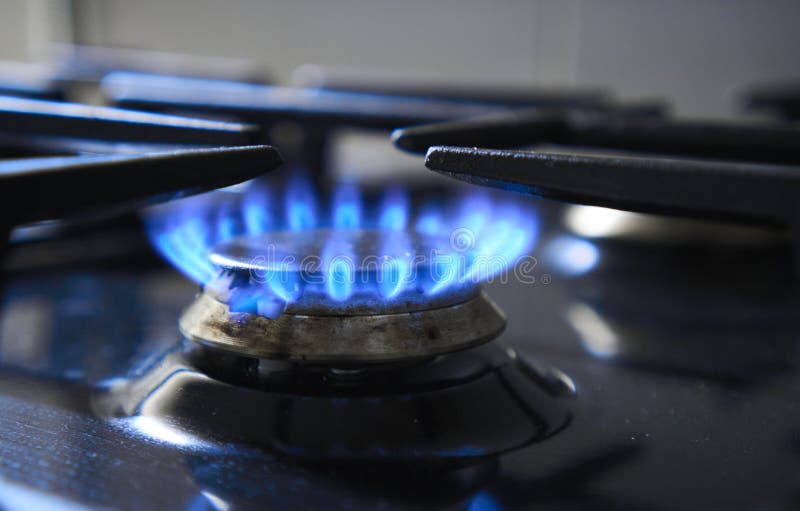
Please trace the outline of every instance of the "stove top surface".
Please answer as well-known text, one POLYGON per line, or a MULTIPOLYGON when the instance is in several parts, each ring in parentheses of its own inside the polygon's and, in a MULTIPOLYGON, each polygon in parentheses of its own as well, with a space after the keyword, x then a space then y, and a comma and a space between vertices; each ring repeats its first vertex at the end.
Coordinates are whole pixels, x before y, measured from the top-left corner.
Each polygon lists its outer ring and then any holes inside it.
MULTIPOLYGON (((520 101, 457 101, 412 91, 366 91, 335 83, 328 91, 115 72, 102 81, 108 99, 122 106, 230 115, 253 126, 62 103, 2 98, 3 139, 13 157, 63 153, 70 157, 8 161, 9 198, 33 204, 7 226, 123 202, 148 203, 241 181, 277 166, 281 159, 272 147, 184 148, 282 140, 274 125, 287 121, 305 125, 304 140, 288 153, 287 169, 307 168, 318 178, 331 170, 325 156, 341 126, 380 131, 435 120, 443 123, 398 130, 393 137, 398 147, 427 154, 427 167, 475 184, 607 207, 754 223, 755 234, 695 224, 683 238, 673 219, 641 218, 643 227, 624 233, 581 232, 551 203, 529 222, 503 202, 467 201, 458 209, 408 209, 423 198, 385 190, 375 207, 346 185, 320 203, 303 180, 286 179, 285 212, 275 217, 270 194, 247 195, 233 211, 226 201, 165 216, 162 228, 147 227, 162 255, 206 289, 154 262, 141 243, 140 223, 99 227, 131 241, 138 254, 113 240, 95 244, 92 230, 6 247, 0 342, 0 507, 31 509, 470 509, 795 509, 800 506, 800 371, 800 294, 796 277, 796 191, 797 127, 682 122, 650 106, 528 98, 532 110, 508 111, 520 101), (294 277, 306 269, 253 262, 262 233, 290 229, 281 256, 321 256, 324 285, 300 285, 294 277), (397 284, 430 239, 446 240, 457 254, 451 278, 412 287, 397 284), (336 258, 377 249, 386 263, 379 274, 366 265, 341 266, 336 258), (497 252, 519 260, 483 274, 475 261, 497 252), (463 225, 485 230, 481 239, 452 236, 463 225), (333 276, 366 276, 359 286, 339 285, 333 276), (491 284, 453 286, 475 273, 491 284), (567 155, 547 153, 547 144, 562 145, 567 155), (167 142, 170 152, 141 156, 167 142), (225 162, 242 173, 218 171, 225 162), (256 335, 245 346, 247 324, 256 335), (88 200, 109 195, 108 205, 88 200), (536 244, 535 259, 523 258, 536 244)), ((605 228, 596 208, 577 227, 605 228)), ((422 266, 424 276, 434 275, 433 263, 422 266)))
MULTIPOLYGON (((476 456, 475 451, 452 452, 444 465, 423 456, 389 460, 380 450, 356 460, 339 457, 311 460, 290 449, 272 450, 198 430, 190 433, 141 416, 107 416, 98 412, 96 396, 139 376, 180 342, 176 319, 197 289, 174 272, 163 270, 65 270, 11 277, 7 282, 0 324, 0 424, 0 469, 3 505, 58 505, 63 508, 301 509, 460 509, 481 510, 547 508, 708 509, 793 509, 800 503, 800 433, 798 332, 794 291, 750 302, 754 294, 740 294, 729 299, 739 307, 697 309, 706 297, 697 289, 683 301, 672 300, 675 286, 639 285, 601 274, 573 279, 550 274, 543 267, 536 284, 493 283, 485 291, 508 313, 507 332, 488 346, 513 350, 526 366, 569 376, 576 394, 565 403, 570 418, 554 435, 491 455, 476 456)), ((491 431, 508 427, 509 418, 488 413, 475 417, 463 412, 478 430, 491 431)), ((310 430, 335 431, 337 424, 316 423, 313 416, 294 416, 310 430)), ((426 439, 434 443, 448 441, 433 423, 426 439)), ((206 410, 226 409, 210 395, 206 410)), ((224 426, 236 418, 216 418, 224 426)), ((448 412, 461 417, 458 407, 448 412)))

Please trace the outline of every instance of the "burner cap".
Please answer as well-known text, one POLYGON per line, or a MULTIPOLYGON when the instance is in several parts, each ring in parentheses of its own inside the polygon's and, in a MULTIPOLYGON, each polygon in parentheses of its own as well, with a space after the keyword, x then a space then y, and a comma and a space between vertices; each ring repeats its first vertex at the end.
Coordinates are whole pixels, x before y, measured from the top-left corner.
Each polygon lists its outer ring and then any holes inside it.
POLYGON ((364 230, 309 230, 240 237, 215 246, 209 257, 221 270, 220 274, 186 310, 179 321, 180 329, 190 339, 202 344, 253 357, 348 365, 424 358, 481 344, 498 336, 506 324, 503 314, 473 282, 450 283, 443 289, 436 288, 442 277, 436 268, 437 242, 411 233, 364 230), (335 282, 336 259, 346 253, 349 262, 342 266, 347 278, 335 282))
POLYGON ((470 256, 468 252, 442 251, 440 247, 449 247, 449 240, 441 240, 403 231, 313 229, 301 231, 277 231, 255 236, 243 236, 215 245, 209 255, 210 261, 222 271, 216 282, 209 283, 207 291, 230 305, 234 312, 249 312, 271 317, 280 313, 324 315, 373 315, 424 310, 458 304, 478 295, 477 284, 468 280, 460 284, 454 277, 459 267, 465 266, 470 256))

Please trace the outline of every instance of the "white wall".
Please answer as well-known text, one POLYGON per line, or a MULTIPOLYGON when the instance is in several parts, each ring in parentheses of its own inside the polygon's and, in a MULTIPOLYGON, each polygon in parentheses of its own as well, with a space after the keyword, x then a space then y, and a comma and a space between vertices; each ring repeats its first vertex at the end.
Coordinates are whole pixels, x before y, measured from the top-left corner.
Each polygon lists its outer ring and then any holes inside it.
POLYGON ((732 110, 732 97, 740 86, 767 80, 800 79, 800 2, 795 0, 673 0, 666 2, 651 0, 629 0, 597 1, 585 0, 580 9, 577 75, 578 82, 612 84, 622 95, 670 95, 676 97, 679 113, 716 115, 728 113, 732 110))
POLYGON ((500 81, 527 82, 545 70, 537 70, 535 49, 540 3, 532 0, 508 0, 499 3, 482 0, 397 1, 343 0, 288 0, 280 1, 238 0, 225 2, 210 0, 99 0, 91 2, 100 22, 92 35, 94 41, 175 51, 250 57, 262 61, 284 79, 299 63, 386 67, 427 72, 443 72, 455 77, 500 81))
POLYGON ((36 60, 46 58, 49 48, 50 41, 55 40, 61 41, 71 38, 68 3, 62 0, 0 0, 0 59, 19 60, 36 60))
MULTIPOLYGON (((286 79, 293 68, 304 63, 390 68, 413 72, 444 74, 455 80, 519 83, 608 85, 627 98, 667 95, 674 98, 680 114, 725 115, 734 111, 729 95, 732 88, 761 80, 800 78, 800 2, 793 0, 496 0, 74 0, 81 18, 77 20, 80 42, 254 58, 273 71, 278 79, 286 79)), ((5 12, 19 12, 21 3, 59 3, 59 0, 0 0, 0 48, 9 31, 19 31, 20 24, 8 21, 5 12)))

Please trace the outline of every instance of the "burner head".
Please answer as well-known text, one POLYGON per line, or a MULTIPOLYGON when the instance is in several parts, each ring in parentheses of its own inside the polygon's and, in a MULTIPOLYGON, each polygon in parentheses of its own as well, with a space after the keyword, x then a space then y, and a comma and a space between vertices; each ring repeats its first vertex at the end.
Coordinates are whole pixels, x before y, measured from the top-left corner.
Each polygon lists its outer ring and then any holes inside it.
POLYGON ((221 271, 181 317, 180 328, 187 337, 199 343, 258 358, 274 358, 345 365, 424 358, 473 346, 491 340, 501 332, 505 324, 503 313, 481 292, 477 283, 467 279, 453 284, 471 257, 469 253, 442 254, 435 249, 443 243, 416 234, 395 231, 318 229, 303 231, 280 231, 257 236, 244 236, 216 245, 208 257, 221 271))
POLYGON ((300 231, 278 231, 255 236, 243 236, 216 245, 209 255, 210 261, 223 272, 207 288, 229 304, 235 312, 249 312, 271 317, 280 313, 326 315, 374 315, 432 309, 463 302, 477 295, 477 284, 468 280, 459 283, 457 269, 465 267, 471 256, 465 252, 445 252, 436 247, 446 246, 449 241, 401 231, 386 231, 367 229, 315 229, 300 231))

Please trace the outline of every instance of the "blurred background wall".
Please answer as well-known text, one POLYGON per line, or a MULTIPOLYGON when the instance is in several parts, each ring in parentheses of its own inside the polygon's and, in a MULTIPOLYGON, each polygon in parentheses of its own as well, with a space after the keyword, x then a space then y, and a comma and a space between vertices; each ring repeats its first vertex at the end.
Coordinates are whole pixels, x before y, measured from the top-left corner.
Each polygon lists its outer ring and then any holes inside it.
POLYGON ((494 83, 607 86, 623 98, 672 97, 678 114, 729 116, 736 110, 732 98, 738 87, 760 82, 800 79, 800 3, 796 0, 602 0, 337 0, 0 0, 0 57, 33 60, 44 58, 50 41, 67 41, 189 53, 253 58, 263 64, 279 82, 285 81, 296 66, 307 63, 390 69, 398 72, 441 76, 452 80, 494 83))

